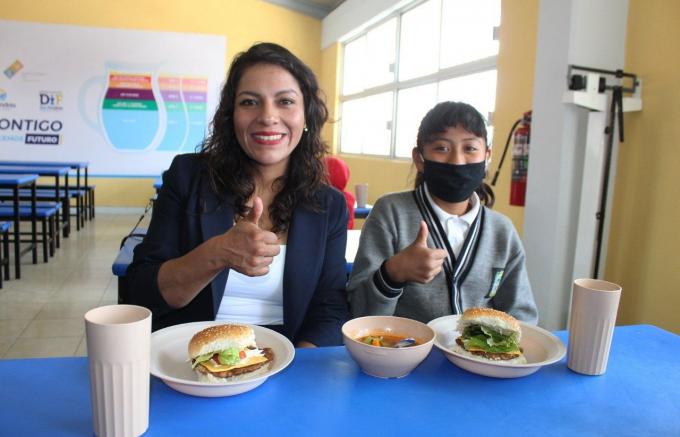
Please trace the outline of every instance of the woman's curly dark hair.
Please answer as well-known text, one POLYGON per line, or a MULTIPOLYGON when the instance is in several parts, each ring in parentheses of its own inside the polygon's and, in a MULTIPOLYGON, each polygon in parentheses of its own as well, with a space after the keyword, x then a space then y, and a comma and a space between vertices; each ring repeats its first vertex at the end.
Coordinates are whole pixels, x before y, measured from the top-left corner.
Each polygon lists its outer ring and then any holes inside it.
MULTIPOLYGON (((483 116, 472 106, 467 103, 447 101, 435 105, 425 116, 421 122, 417 136, 417 147, 421 154, 425 144, 429 143, 435 134, 443 132, 449 127, 461 127, 478 137, 482 138, 488 148, 486 124, 483 116)), ((482 184, 475 190, 480 198, 480 202, 490 208, 495 204, 495 195, 489 185, 482 181, 482 184)), ((422 173, 418 173, 415 182, 416 187, 420 186, 424 181, 424 177, 422 173)))
POLYGON ((285 48, 273 43, 259 43, 236 55, 230 67, 225 85, 222 90, 219 104, 211 124, 211 132, 200 147, 200 153, 207 162, 210 181, 214 190, 221 196, 226 192, 234 195, 234 210, 237 215, 244 216, 249 210, 245 203, 255 191, 254 177, 257 163, 245 153, 235 135, 233 118, 235 107, 236 93, 240 80, 247 69, 258 64, 268 64, 278 66, 286 70, 296 79, 303 94, 306 128, 297 146, 293 151, 285 174, 275 181, 275 189, 280 189, 270 205, 269 212, 275 233, 286 232, 289 226, 293 211, 297 205, 304 204, 314 209, 319 207, 315 194, 326 183, 325 168, 323 163, 326 147, 320 137, 321 128, 328 119, 328 111, 323 100, 315 75, 302 61, 285 48))

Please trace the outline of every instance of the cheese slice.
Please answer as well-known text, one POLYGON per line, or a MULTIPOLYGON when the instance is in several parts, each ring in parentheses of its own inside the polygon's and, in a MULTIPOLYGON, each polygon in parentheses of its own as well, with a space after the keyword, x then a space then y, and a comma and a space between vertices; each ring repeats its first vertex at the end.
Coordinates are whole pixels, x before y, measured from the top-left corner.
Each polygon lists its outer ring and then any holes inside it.
POLYGON ((228 371, 232 369, 244 367, 255 364, 266 362, 267 358, 264 356, 255 356, 247 357, 234 365, 221 365, 216 363, 211 359, 198 364, 203 366, 207 369, 212 372, 223 372, 228 371))
MULTIPOLYGON (((481 348, 473 346, 471 346, 466 348, 465 349, 471 352, 476 351, 485 352, 489 352, 481 348)), ((514 351, 504 352, 504 353, 509 355, 518 356, 522 353, 521 352, 517 350, 518 351, 514 351)))

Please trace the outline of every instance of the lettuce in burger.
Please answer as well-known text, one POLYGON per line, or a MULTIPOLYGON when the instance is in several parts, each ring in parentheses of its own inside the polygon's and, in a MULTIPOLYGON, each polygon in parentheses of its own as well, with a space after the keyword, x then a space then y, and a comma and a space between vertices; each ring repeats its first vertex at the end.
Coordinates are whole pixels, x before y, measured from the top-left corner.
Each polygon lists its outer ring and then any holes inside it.
POLYGON ((457 338, 453 349, 458 353, 474 357, 478 359, 517 364, 525 364, 526 360, 520 347, 521 331, 518 321, 507 313, 488 308, 470 308, 465 311, 458 321, 457 331, 462 334, 457 338))
POLYGON ((200 382, 220 383, 249 378, 266 373, 273 361, 274 355, 270 348, 259 349, 256 344, 253 329, 249 326, 233 324, 226 324, 213 326, 196 333, 189 342, 188 350, 193 370, 197 372, 200 382))

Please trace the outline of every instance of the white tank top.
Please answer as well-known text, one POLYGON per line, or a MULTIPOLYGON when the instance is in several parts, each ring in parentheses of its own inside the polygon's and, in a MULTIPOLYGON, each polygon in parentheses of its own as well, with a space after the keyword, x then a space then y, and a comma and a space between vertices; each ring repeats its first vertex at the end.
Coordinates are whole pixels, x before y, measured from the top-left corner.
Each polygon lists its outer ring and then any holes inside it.
POLYGON ((227 320, 236 322, 260 325, 283 325, 283 274, 285 262, 286 245, 281 245, 279 254, 274 257, 268 273, 262 276, 251 277, 230 269, 223 297, 216 316, 216 320, 227 320))

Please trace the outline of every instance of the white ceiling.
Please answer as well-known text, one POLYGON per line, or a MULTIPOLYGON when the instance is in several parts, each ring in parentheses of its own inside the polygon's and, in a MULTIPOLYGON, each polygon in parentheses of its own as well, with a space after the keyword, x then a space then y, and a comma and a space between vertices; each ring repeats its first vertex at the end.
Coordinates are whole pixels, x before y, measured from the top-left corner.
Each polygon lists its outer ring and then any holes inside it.
POLYGON ((341 4, 345 0, 263 0, 268 2, 299 12, 312 16, 319 19, 322 19, 341 4))

